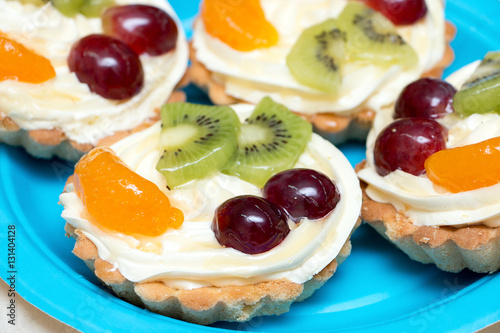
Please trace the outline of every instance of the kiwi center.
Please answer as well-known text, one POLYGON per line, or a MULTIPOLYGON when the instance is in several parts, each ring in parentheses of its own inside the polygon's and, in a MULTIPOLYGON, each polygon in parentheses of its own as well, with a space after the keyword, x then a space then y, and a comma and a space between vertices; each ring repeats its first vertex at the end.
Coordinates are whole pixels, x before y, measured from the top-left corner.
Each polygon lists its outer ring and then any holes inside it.
POLYGON ((161 132, 161 141, 165 144, 164 148, 167 149, 175 148, 184 145, 193 139, 199 133, 199 129, 189 124, 182 124, 175 127, 171 127, 166 129, 161 132))
POLYGON ((248 124, 241 127, 240 138, 240 143, 245 146, 249 146, 263 142, 267 142, 271 139, 273 135, 269 128, 264 127, 260 125, 254 124, 248 124))

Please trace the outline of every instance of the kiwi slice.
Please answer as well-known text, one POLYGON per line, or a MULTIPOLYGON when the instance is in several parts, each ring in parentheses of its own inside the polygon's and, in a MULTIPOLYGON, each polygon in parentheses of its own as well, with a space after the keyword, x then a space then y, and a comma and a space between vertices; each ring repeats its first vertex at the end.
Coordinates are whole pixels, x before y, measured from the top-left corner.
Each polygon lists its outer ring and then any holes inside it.
POLYGON ((171 189, 195 179, 200 179, 208 176, 222 169, 233 156, 237 147, 237 137, 239 133, 241 124, 234 110, 227 106, 211 106, 186 103, 171 103, 163 106, 161 112, 161 122, 160 147, 162 154, 155 168, 166 177, 167 186, 171 189))
POLYGON ((100 17, 102 13, 106 8, 111 6, 114 5, 114 0, 85 0, 85 1, 80 9, 80 13, 87 17, 91 18, 96 17, 100 17))
POLYGON ((279 172, 293 167, 309 142, 312 132, 311 124, 288 110, 285 106, 276 103, 268 97, 260 101, 251 115, 241 126, 241 131, 238 137, 238 148, 233 159, 222 172, 230 175, 234 175, 259 187, 263 187, 268 179, 273 175, 279 172))
POLYGON ((341 84, 341 72, 345 57, 345 33, 338 29, 335 19, 330 19, 326 21, 304 30, 292 48, 286 59, 287 66, 292 74, 301 84, 332 94, 337 94, 341 84))
POLYGON ((486 113, 495 112, 500 114, 500 51, 488 52, 475 71, 454 96, 453 105, 456 112, 464 116, 468 116, 474 113, 486 113))
POLYGON ((389 66, 397 64, 406 67, 411 66, 418 62, 418 57, 416 53, 410 45, 406 43, 398 33, 393 24, 382 14, 366 6, 360 2, 354 2, 350 1, 346 6, 336 21, 341 29, 346 31, 347 36, 346 51, 349 59, 357 61, 367 61, 382 66, 389 66))
POLYGON ((70 17, 72 17, 76 15, 79 11, 83 4, 84 4, 85 0, 51 0, 53 6, 57 9, 64 15, 70 17))
POLYGON ((41 6, 47 3, 50 0, 18 0, 23 4, 32 4, 36 6, 41 6))

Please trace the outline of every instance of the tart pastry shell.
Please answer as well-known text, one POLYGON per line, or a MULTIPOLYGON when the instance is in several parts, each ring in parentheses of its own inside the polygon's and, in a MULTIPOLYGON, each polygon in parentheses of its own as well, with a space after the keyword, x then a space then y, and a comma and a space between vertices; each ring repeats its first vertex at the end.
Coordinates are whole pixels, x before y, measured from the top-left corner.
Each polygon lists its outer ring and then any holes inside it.
POLYGON ((67 223, 65 229, 69 236, 74 237, 76 241, 73 252, 76 256, 83 260, 105 286, 112 290, 119 297, 138 306, 166 316, 198 324, 206 325, 219 321, 230 321, 243 322, 262 315, 278 315, 288 311, 292 303, 304 300, 310 296, 327 281, 332 277, 338 266, 351 252, 351 240, 347 240, 337 257, 321 271, 308 281, 303 284, 298 284, 286 279, 282 279, 247 285, 231 285, 220 287, 204 287, 186 290, 172 288, 160 281, 152 282, 132 282, 128 280, 110 263, 100 258, 96 246, 79 230, 67 223))
POLYGON ((365 192, 366 183, 361 182, 363 194, 363 202, 361 212, 361 217, 363 221, 372 227, 381 235, 414 260, 426 264, 434 264, 443 271, 454 272, 459 272, 466 268, 479 273, 491 273, 500 269, 500 227, 494 228, 481 225, 471 225, 458 228, 451 226, 415 226, 403 212, 397 210, 391 203, 381 203, 371 200, 365 192))

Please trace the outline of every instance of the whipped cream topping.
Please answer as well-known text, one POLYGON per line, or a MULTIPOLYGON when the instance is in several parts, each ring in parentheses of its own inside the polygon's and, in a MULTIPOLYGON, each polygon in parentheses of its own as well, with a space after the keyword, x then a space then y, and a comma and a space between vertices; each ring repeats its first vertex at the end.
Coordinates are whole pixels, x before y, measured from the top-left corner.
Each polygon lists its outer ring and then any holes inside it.
POLYGON ((67 60, 72 45, 84 36, 94 33, 102 33, 101 18, 87 18, 79 13, 72 19, 63 15, 49 3, 41 7, 14 1, 0 0, 0 31, 28 48, 49 59, 56 72, 56 77, 41 84, 31 84, 10 80, 0 81, 0 113, 11 118, 22 128, 27 130, 60 128, 69 139, 82 143, 90 143, 94 145, 101 139, 118 131, 131 129, 155 115, 155 109, 161 106, 168 98, 175 87, 186 71, 188 59, 188 48, 186 38, 180 22, 169 3, 163 0, 115 0, 117 5, 134 4, 147 4, 155 6, 167 12, 176 22, 179 32, 176 49, 163 55, 152 57, 145 55, 140 56, 145 76, 144 85, 140 93, 125 101, 115 101, 106 99, 90 91, 86 84, 79 82, 75 74, 69 71, 67 60))
MULTIPOLYGON (((66 221, 83 232, 97 247, 101 258, 111 263, 129 280, 134 282, 160 280, 175 288, 188 289, 204 286, 221 286, 233 284, 250 284, 282 278, 286 278, 295 283, 303 283, 320 271, 336 257, 349 236, 359 216, 361 204, 361 193, 357 178, 351 165, 341 152, 330 143, 314 133, 305 151, 300 157, 295 167, 316 169, 334 180, 340 193, 340 200, 335 209, 323 219, 312 221, 304 219, 297 225, 290 223, 292 230, 281 244, 265 253, 251 255, 219 245, 211 228, 214 211, 224 201, 235 196, 244 194, 261 195, 261 189, 236 177, 218 173, 210 177, 191 182, 171 191, 167 190, 164 177, 155 169, 159 156, 160 123, 128 137, 111 147, 134 171, 158 185, 167 195, 172 205, 182 210, 186 218, 182 226, 153 239, 140 239, 103 230, 83 218, 84 206, 74 191, 72 184, 67 187, 67 192, 61 194, 60 199, 65 208, 62 215, 66 221)), ((242 120, 251 114, 254 106, 241 104, 233 106, 242 120)))
POLYGON ((193 41, 197 59, 213 72, 214 79, 223 83, 227 94, 255 104, 265 96, 269 96, 293 110, 308 114, 320 112, 332 112, 346 115, 366 106, 376 111, 394 101, 402 88, 435 66, 443 57, 445 47, 444 30, 445 26, 443 0, 427 0, 428 14, 424 19, 413 25, 397 27, 399 33, 417 52, 420 61, 414 67, 407 69, 394 65, 390 69, 363 63, 346 63, 342 85, 338 96, 333 96, 313 89, 299 83, 290 72, 286 64, 286 57, 303 30, 328 19, 338 17, 348 0, 267 0, 261 2, 266 18, 277 29, 279 36, 278 44, 269 48, 263 48, 248 52, 239 52, 208 34, 205 30, 201 19, 195 24, 193 41))
MULTIPOLYGON (((359 178, 369 184, 365 192, 372 200, 393 204, 397 210, 402 212, 411 219, 412 223, 418 226, 461 226, 480 223, 492 227, 500 227, 500 184, 475 190, 458 193, 449 193, 435 188, 430 180, 425 176, 415 176, 400 170, 395 171, 384 177, 380 176, 375 170, 373 152, 376 139, 379 133, 392 121, 393 108, 386 108, 376 116, 373 127, 367 138, 366 167, 358 172, 359 178)), ((446 148, 452 148, 477 143, 500 135, 500 114, 474 114, 464 119, 453 113, 438 121, 448 128, 449 134, 446 148)), ((475 62, 461 69, 446 79, 458 89, 470 76, 480 62, 475 62)))

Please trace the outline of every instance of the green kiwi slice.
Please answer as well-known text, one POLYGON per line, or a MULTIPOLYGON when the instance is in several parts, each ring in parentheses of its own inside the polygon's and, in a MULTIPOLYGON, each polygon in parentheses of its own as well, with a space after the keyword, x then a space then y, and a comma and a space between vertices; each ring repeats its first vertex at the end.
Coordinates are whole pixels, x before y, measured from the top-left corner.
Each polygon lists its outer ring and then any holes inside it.
POLYGON ((64 15, 70 17, 72 17, 76 15, 79 11, 83 4, 84 4, 85 0, 51 0, 53 6, 57 9, 64 15))
POLYGON ((338 29, 335 19, 329 19, 329 20, 304 30, 292 48, 286 59, 287 66, 292 74, 301 84, 332 94, 337 94, 341 84, 341 72, 345 57, 344 51, 345 33, 338 29))
POLYGON ((113 5, 114 4, 114 0, 85 0, 79 11, 80 11, 80 13, 87 17, 91 18, 96 17, 100 17, 104 9, 113 5))
POLYGON ((222 169, 233 156, 237 147, 236 137, 239 133, 241 124, 234 110, 227 106, 211 106, 186 103, 171 103, 163 106, 161 112, 161 127, 160 142, 161 156, 157 164, 156 169, 165 176, 168 188, 172 189, 195 179, 200 179, 208 176, 222 169))
POLYGON ((47 3, 50 0, 19 0, 21 3, 26 4, 32 4, 36 6, 41 6, 47 3))
POLYGON ((453 105, 456 112, 464 116, 468 116, 474 113, 486 113, 495 112, 500 114, 500 51, 488 52, 475 71, 454 96, 453 105))
POLYGON ((238 148, 233 159, 222 172, 230 175, 234 175, 259 187, 263 187, 268 179, 273 175, 279 172, 293 167, 304 150, 312 135, 312 128, 311 124, 291 112, 284 106, 267 97, 260 101, 251 115, 242 125, 238 140, 238 148))
POLYGON ((418 63, 418 57, 416 53, 410 45, 406 43, 398 33, 393 24, 382 14, 366 6, 360 2, 350 1, 346 6, 340 15, 337 20, 338 25, 342 30, 346 31, 347 36, 346 51, 349 58, 355 61, 367 61, 382 66, 389 66, 398 64, 404 67, 408 67, 418 63))

